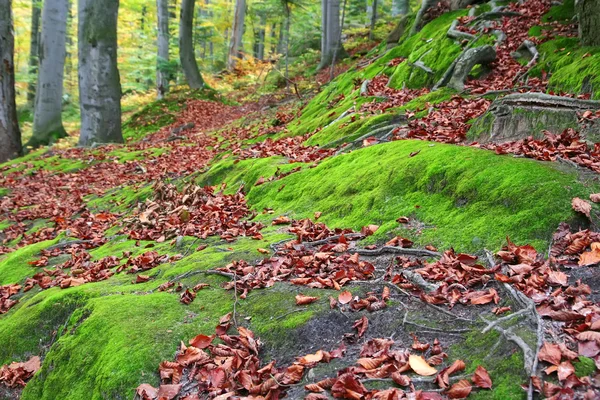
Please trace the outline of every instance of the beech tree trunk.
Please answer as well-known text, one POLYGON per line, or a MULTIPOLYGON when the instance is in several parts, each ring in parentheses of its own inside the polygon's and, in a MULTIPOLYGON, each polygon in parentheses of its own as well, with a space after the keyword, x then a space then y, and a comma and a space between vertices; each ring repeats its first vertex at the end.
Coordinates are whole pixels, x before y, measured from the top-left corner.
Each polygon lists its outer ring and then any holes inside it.
POLYGON ((254 57, 257 59, 262 61, 264 58, 265 36, 266 15, 262 12, 259 17, 259 25, 255 31, 254 35, 255 39, 254 48, 254 57))
POLYGON ((69 6, 68 0, 46 0, 43 5, 40 62, 34 113, 33 135, 27 145, 33 147, 49 144, 67 135, 62 123, 62 105, 64 70, 66 54, 66 31, 69 6))
POLYGON ((180 17, 179 34, 180 60, 188 86, 192 89, 202 89, 205 85, 204 81, 199 71, 195 56, 193 38, 193 25, 195 1, 193 0, 182 0, 180 17))
POLYGON ((246 7, 246 0, 236 0, 232 30, 232 34, 229 47, 228 60, 227 67, 230 72, 235 68, 238 59, 243 58, 242 49, 242 39, 244 30, 244 26, 246 7))
POLYGON ((169 75, 165 68, 169 60, 169 21, 168 0, 157 0, 157 27, 158 31, 157 46, 157 70, 156 74, 157 94, 157 99, 162 99, 169 90, 169 75))
POLYGON ((18 124, 15 99, 14 51, 14 42, 11 5, 12 0, 0 0, 0 163, 22 155, 21 135, 18 124))
POLYGON ((121 127, 121 89, 119 73, 117 66, 117 20, 119 4, 119 0, 79 0, 79 22, 78 26, 79 54, 79 87, 81 118, 81 126, 79 146, 89 146, 95 143, 123 142, 121 127))
POLYGON ((582 45, 587 46, 600 46, 600 0, 576 0, 576 9, 579 21, 579 35, 582 45))
POLYGON ((327 18, 328 10, 328 0, 321 0, 321 60, 318 69, 324 68, 327 64, 326 60, 326 56, 328 53, 327 31, 328 27, 328 16, 327 18))
POLYGON ((396 16, 409 14, 408 13, 409 9, 409 4, 408 0, 393 0, 392 5, 392 16, 396 17, 396 16))
POLYGON ((41 11, 41 0, 32 0, 32 10, 30 40, 29 69, 30 80, 28 84, 27 99, 27 103, 31 106, 33 106, 35 100, 36 86, 36 80, 39 62, 39 31, 41 11))
POLYGON ((326 34, 325 53, 322 53, 321 57, 321 61, 318 67, 319 69, 331 64, 335 52, 337 60, 347 56, 341 42, 340 9, 340 0, 327 0, 327 13, 326 34))
POLYGON ((374 38, 374 31, 378 15, 377 16, 378 0, 373 0, 373 7, 371 15, 370 25, 369 36, 369 40, 373 40, 374 38))

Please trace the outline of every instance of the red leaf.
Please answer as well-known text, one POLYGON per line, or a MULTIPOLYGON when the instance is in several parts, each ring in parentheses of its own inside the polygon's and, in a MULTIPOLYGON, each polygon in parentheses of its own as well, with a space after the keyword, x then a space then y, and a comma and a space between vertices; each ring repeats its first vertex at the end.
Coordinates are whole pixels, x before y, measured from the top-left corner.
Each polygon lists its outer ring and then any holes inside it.
POLYGON ((487 389, 491 389, 492 385, 492 382, 490 377, 486 369, 479 365, 476 369, 472 378, 473 383, 477 386, 481 388, 487 389))

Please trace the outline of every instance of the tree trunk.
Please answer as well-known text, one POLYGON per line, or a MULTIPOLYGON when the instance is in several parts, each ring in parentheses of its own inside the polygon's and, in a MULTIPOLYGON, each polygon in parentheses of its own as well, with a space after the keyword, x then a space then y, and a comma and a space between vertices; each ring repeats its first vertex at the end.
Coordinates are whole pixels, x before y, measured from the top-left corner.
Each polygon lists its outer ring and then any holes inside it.
POLYGON ((30 41, 29 70, 29 79, 27 95, 27 102, 31 107, 35 101, 36 83, 39 61, 39 37, 40 39, 39 31, 41 11, 40 4, 42 0, 32 0, 32 9, 30 41))
POLYGON ((291 13, 290 6, 290 2, 285 2, 286 9, 285 32, 285 72, 286 86, 289 91, 289 53, 290 33, 291 13))
POLYGON ((180 58, 181 63, 188 86, 192 89, 200 89, 205 86, 204 81, 199 71, 195 56, 193 38, 193 25, 195 1, 193 0, 182 0, 180 18, 179 36, 180 58))
POLYGON ((157 54, 157 70, 156 74, 157 92, 157 98, 162 99, 169 90, 169 74, 166 68, 169 61, 169 23, 168 0, 157 0, 157 26, 158 32, 157 45, 158 49, 157 54))
POLYGON ((242 41, 246 8, 246 0, 236 0, 233 25, 232 28, 232 34, 229 47, 228 60, 227 67, 230 72, 235 68, 238 59, 243 58, 242 49, 242 41))
POLYGON ((408 0, 393 0, 392 5, 392 16, 395 17, 400 15, 404 15, 408 14, 409 8, 409 4, 408 0))
POLYGON ((369 40, 373 40, 374 38, 374 31, 378 15, 377 14, 378 0, 373 0, 373 7, 371 15, 370 27, 369 34, 369 40))
POLYGON ((410 32, 410 36, 411 36, 418 32, 422 27, 422 20, 424 15, 427 10, 435 4, 435 0, 423 0, 421 6, 418 11, 414 22, 410 32))
POLYGON ((73 22, 73 0, 68 0, 68 10, 66 30, 66 51, 64 88, 68 95, 71 95, 74 84, 73 73, 73 56, 74 52, 73 49, 74 41, 72 36, 73 28, 72 30, 73 22))
POLYGON ((285 29, 283 21, 279 26, 279 32, 277 48, 277 53, 283 55, 285 52, 285 29))
POLYGON ((340 10, 340 0, 328 0, 327 3, 326 46, 326 52, 324 56, 322 53, 320 65, 318 66, 322 68, 331 64, 334 52, 336 53, 338 59, 345 57, 346 53, 341 42, 340 10))
POLYGON ((255 49, 255 57, 259 60, 264 60, 265 37, 266 23, 266 15, 262 12, 259 19, 260 21, 260 26, 258 27, 257 34, 255 40, 256 40, 255 49))
POLYGON ((22 155, 21 135, 18 124, 15 99, 14 51, 14 42, 11 5, 12 0, 0 0, 0 111, 0 163, 22 155))
POLYGON ((276 38, 277 24, 278 23, 274 22, 271 27, 270 37, 271 39, 271 45, 270 56, 273 57, 277 52, 277 43, 276 38))
POLYGON ((327 39, 328 31, 328 0, 321 0, 321 60, 317 70, 319 70, 327 66, 328 62, 327 57, 328 59, 329 50, 328 46, 329 44, 327 39))
POLYGON ((579 21, 579 35, 582 45, 587 46, 600 46, 600 0, 579 0, 575 2, 579 21))
POLYGON ((34 113, 33 134, 27 146, 36 147, 49 144, 67 135, 62 123, 62 105, 64 70, 66 54, 66 30, 69 5, 68 0, 46 0, 43 7, 42 20, 40 63, 34 113))
POLYGON ((89 146, 95 143, 123 142, 121 127, 121 89, 119 73, 117 66, 117 20, 119 4, 119 0, 79 0, 79 23, 78 27, 79 53, 79 87, 81 118, 81 126, 79 146, 89 146))

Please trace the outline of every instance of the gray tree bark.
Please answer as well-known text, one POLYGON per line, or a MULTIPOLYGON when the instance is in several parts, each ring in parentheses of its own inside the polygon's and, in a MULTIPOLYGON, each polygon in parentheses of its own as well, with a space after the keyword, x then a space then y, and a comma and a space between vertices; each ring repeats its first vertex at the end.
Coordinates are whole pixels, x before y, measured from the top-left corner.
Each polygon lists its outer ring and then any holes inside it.
POLYGON ((600 0, 577 0, 575 5, 579 21, 579 35, 582 45, 587 46, 600 46, 600 0))
POLYGON ((169 60, 169 21, 168 0, 157 0, 157 19, 158 23, 157 54, 157 70, 156 74, 157 94, 157 99, 162 99, 169 91, 169 79, 168 72, 164 70, 164 66, 169 60))
POLYGON ((264 60, 265 35, 266 14, 260 12, 259 21, 259 25, 255 32, 254 56, 257 60, 264 60))
POLYGON ((420 8, 416 15, 415 20, 411 29, 410 34, 411 36, 418 32, 422 27, 422 20, 425 13, 428 9, 434 5, 436 0, 423 0, 420 8))
POLYGON ((328 0, 327 5, 326 41, 326 52, 321 54, 321 61, 318 67, 320 69, 330 65, 333 58, 334 52, 337 56, 336 59, 340 59, 346 56, 346 53, 341 42, 340 10, 340 0, 328 0))
POLYGON ((378 4, 378 0, 373 0, 373 4, 372 9, 370 24, 369 36, 369 40, 373 40, 374 38, 374 31, 378 15, 377 12, 378 4))
POLYGON ((457 61, 451 78, 447 86, 460 91, 464 89, 465 80, 466 80, 473 67, 478 64, 486 65, 496 60, 496 51, 492 45, 485 45, 483 46, 469 49, 460 56, 457 61))
POLYGON ((121 89, 119 73, 117 66, 117 20, 119 4, 119 0, 79 0, 78 16, 79 64, 79 87, 81 118, 81 126, 79 146, 89 146, 95 143, 123 142, 121 127, 121 89))
POLYGON ((188 86, 192 89, 202 89, 205 85, 204 81, 199 71, 195 56, 193 38, 193 25, 195 1, 193 0, 182 0, 180 17, 179 34, 180 60, 188 86))
POLYGON ((408 0, 393 0, 392 5, 392 16, 395 17, 400 15, 404 15, 408 14, 409 10, 409 4, 408 0))
POLYGON ((64 70, 66 54, 66 30, 69 7, 69 0, 46 0, 43 5, 40 57, 40 63, 34 113, 33 135, 27 145, 33 147, 49 144, 67 135, 62 123, 62 105, 64 70))
POLYGON ((22 155, 21 134, 19 129, 16 109, 15 94, 14 53, 14 42, 12 16, 11 4, 12 0, 0 0, 0 163, 22 155))
POLYGON ((30 80, 28 84, 27 99, 27 103, 31 106, 33 106, 35 100, 36 86, 36 78, 38 70, 39 60, 39 44, 40 34, 39 30, 41 11, 41 0, 32 0, 32 10, 30 40, 29 70, 30 80))
POLYGON ((327 64, 324 60, 328 52, 327 32, 328 16, 327 18, 328 10, 328 0, 321 0, 321 60, 320 64, 318 68, 321 69, 327 64))
POLYGON ((242 40, 244 29, 244 25, 246 9, 246 0, 236 0, 232 30, 232 35, 230 41, 227 67, 230 72, 235 68, 238 59, 243 58, 242 49, 242 40))

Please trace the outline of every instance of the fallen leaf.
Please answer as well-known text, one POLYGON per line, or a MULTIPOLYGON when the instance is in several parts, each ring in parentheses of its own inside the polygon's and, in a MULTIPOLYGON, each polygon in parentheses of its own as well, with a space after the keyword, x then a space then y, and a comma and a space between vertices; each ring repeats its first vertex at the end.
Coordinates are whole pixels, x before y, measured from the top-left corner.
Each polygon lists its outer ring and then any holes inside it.
POLYGON ((343 291, 345 292, 341 292, 338 297, 338 301, 342 304, 347 304, 351 301, 353 297, 352 293, 348 291, 343 291))
POLYGON ((317 297, 307 296, 300 294, 299 294, 295 296, 296 301, 296 305, 306 305, 317 301, 320 299, 317 297))
POLYGON ((591 215, 590 215, 592 208, 590 203, 578 197, 576 197, 572 199, 572 207, 574 210, 583 214, 589 219, 591 220, 591 215))
POLYGON ((412 370, 419 375, 424 376, 430 376, 436 374, 437 370, 428 364, 423 357, 415 355, 409 355, 409 364, 412 370))
POLYGON ((451 399, 462 399, 468 397, 472 390, 472 386, 468 381, 463 379, 451 386, 451 388, 445 394, 451 399))
POLYGON ((477 386, 484 389, 491 389, 492 385, 492 382, 490 377, 489 374, 486 369, 481 366, 478 366, 475 371, 472 378, 473 383, 477 386))

